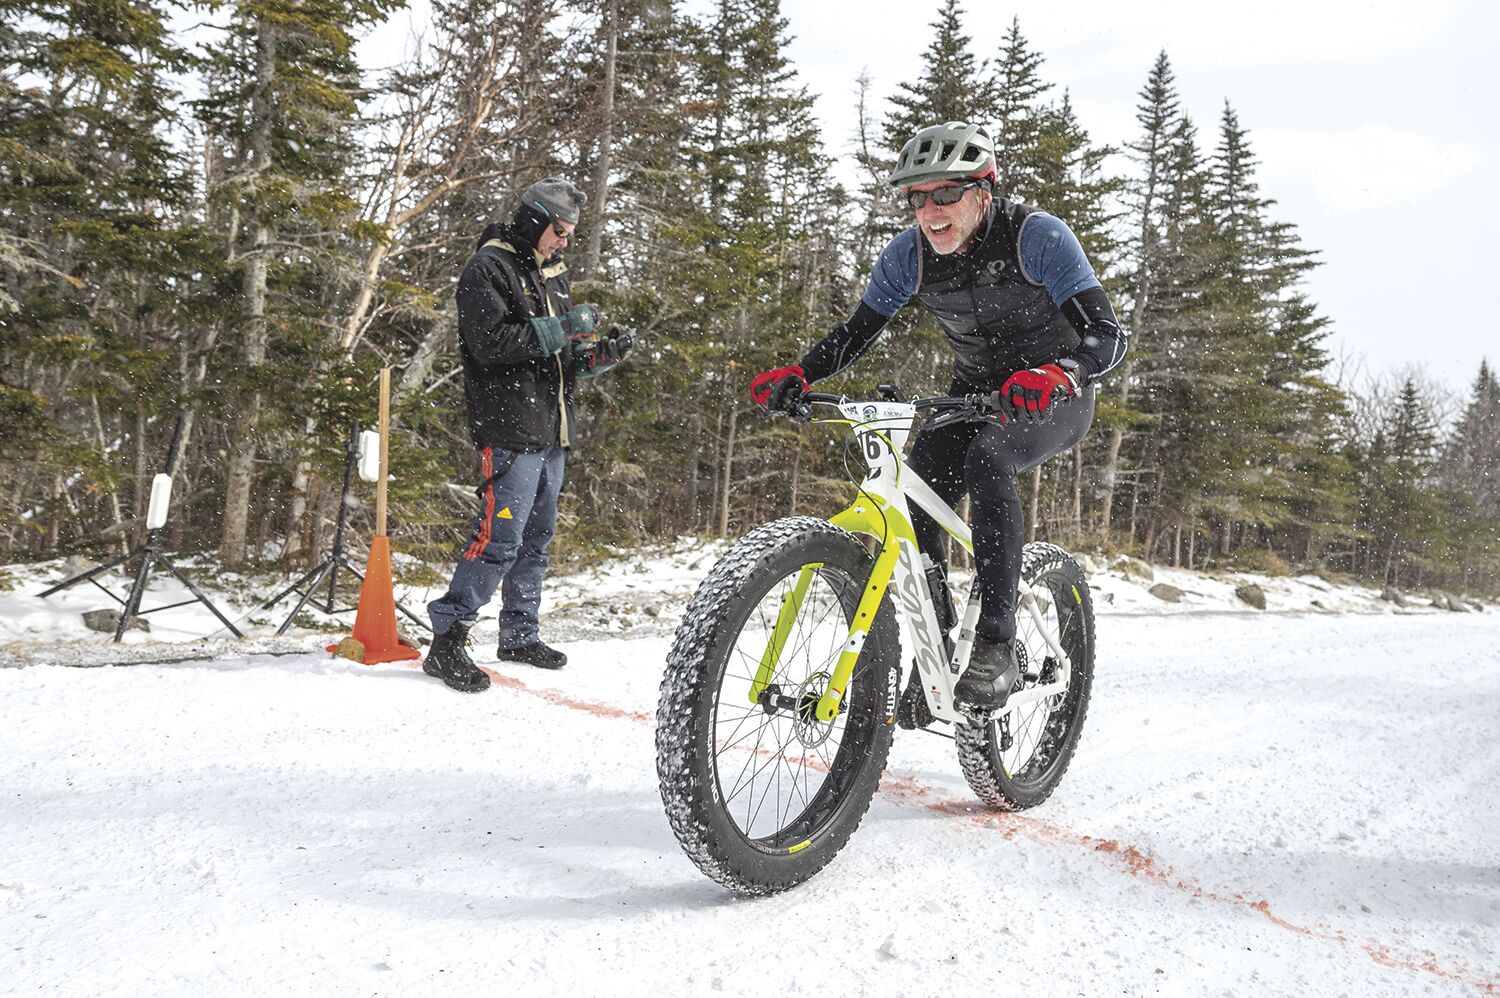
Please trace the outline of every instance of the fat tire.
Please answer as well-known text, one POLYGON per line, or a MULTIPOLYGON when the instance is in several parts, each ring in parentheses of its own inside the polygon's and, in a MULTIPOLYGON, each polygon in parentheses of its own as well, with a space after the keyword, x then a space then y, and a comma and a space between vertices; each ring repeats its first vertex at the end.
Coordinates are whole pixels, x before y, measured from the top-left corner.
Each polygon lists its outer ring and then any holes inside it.
POLYGON ((1077 746, 1088 707, 1093 679, 1095 634, 1091 595, 1081 568, 1066 550, 1049 543, 1029 543, 1023 550, 1022 578, 1032 585, 1043 584, 1051 590, 1055 606, 1070 608, 1062 621, 1060 641, 1073 663, 1072 677, 1062 703, 1051 712, 1046 721, 1047 756, 1034 766, 1028 764, 1020 774, 1008 774, 1001 755, 999 725, 995 720, 980 727, 960 723, 954 731, 961 768, 972 790, 986 804, 1009 812, 1041 805, 1057 787, 1066 772, 1077 746))
MULTIPOLYGON (((677 631, 660 688, 656 742, 660 790, 671 828, 688 856, 707 876, 740 895, 768 895, 791 888, 815 875, 835 857, 862 819, 878 786, 892 740, 895 702, 899 692, 899 636, 889 597, 883 600, 871 625, 846 700, 844 736, 823 785, 832 788, 836 771, 847 789, 823 803, 829 812, 794 852, 749 839, 721 804, 715 765, 714 707, 729 657, 750 613, 780 581, 806 564, 821 563, 854 583, 838 594, 845 622, 850 621, 874 563, 862 540, 816 517, 787 517, 761 526, 737 542, 718 562, 697 589, 677 631)), ((816 810, 810 803, 799 819, 816 810)))

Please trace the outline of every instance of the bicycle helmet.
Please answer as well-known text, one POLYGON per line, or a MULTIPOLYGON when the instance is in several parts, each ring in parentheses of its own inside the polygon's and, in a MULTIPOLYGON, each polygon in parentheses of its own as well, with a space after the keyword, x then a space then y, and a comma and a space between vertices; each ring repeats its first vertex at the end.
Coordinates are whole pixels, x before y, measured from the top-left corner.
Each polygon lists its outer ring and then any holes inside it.
POLYGON ((992 184, 998 178, 993 142, 985 131, 978 126, 959 121, 924 127, 902 147, 894 170, 886 179, 893 187, 900 188, 936 180, 980 179, 992 184))

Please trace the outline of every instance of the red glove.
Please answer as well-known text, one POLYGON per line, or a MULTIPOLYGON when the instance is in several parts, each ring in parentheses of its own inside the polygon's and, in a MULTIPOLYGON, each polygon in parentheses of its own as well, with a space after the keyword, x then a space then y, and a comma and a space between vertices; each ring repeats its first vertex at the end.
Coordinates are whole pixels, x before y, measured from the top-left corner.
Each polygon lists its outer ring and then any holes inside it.
POLYGON ((803 393, 811 389, 803 370, 799 365, 772 369, 756 375, 751 381, 750 396, 755 403, 770 412, 794 413, 803 393))
POLYGON ((1018 412, 1034 419, 1046 415, 1053 404, 1075 397, 1079 390, 1079 384, 1072 375, 1056 364, 1048 364, 1041 367, 1015 372, 1002 384, 1000 396, 1018 412))

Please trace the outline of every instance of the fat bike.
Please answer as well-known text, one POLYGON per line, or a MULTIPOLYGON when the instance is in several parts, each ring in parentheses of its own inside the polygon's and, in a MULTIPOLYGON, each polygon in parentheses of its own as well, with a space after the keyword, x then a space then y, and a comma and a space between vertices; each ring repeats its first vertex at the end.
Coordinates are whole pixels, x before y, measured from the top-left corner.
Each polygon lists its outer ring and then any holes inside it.
POLYGON ((972 555, 969 527, 903 461, 902 451, 919 416, 931 424, 999 416, 999 394, 903 399, 893 386, 882 386, 873 402, 809 392, 803 417, 832 408, 838 415, 811 421, 846 425, 866 467, 852 505, 827 520, 795 515, 755 528, 731 547, 697 588, 677 631, 660 688, 656 744, 660 790, 672 829, 688 856, 709 877, 741 895, 775 894, 809 879, 832 860, 859 824, 879 784, 900 712, 906 725, 950 725, 963 775, 982 802, 1005 811, 1036 807, 1054 791, 1070 763, 1087 712, 1094 662, 1094 623, 1089 589, 1079 566, 1066 551, 1049 543, 1026 544, 1016 612, 1022 671, 1004 707, 985 716, 967 713, 954 703, 954 687, 968 663, 980 610, 977 589, 956 609, 941 571, 920 549, 909 518, 912 504, 923 509, 972 555), (903 696, 903 661, 911 661, 911 680, 903 696))

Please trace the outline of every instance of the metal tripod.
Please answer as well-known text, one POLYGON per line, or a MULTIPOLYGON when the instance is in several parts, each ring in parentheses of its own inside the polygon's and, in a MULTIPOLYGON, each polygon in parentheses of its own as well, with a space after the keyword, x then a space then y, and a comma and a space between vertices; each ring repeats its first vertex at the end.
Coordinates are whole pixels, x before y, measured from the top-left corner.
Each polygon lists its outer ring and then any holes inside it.
MULTIPOLYGON (((236 638, 245 637, 218 609, 175 565, 159 548, 161 527, 148 530, 144 545, 100 566, 70 578, 38 594, 43 598, 83 582, 90 582, 124 607, 113 638, 113 642, 120 642, 132 618, 197 602, 204 604, 236 638), (184 585, 194 598, 176 603, 142 610, 140 606, 152 565, 160 562, 184 585), (123 600, 100 583, 95 577, 137 557, 141 559, 128 597, 123 600)), ((183 408, 179 413, 169 448, 164 474, 172 476, 178 458, 182 432, 188 412, 183 408)))
MULTIPOLYGON (((285 634, 300 611, 308 604, 329 615, 354 609, 354 607, 337 608, 336 603, 337 574, 341 567, 363 582, 363 573, 344 556, 344 542, 347 510, 350 500, 354 472, 359 456, 360 423, 354 420, 351 429, 345 462, 343 486, 332 549, 327 558, 277 594, 257 607, 252 613, 270 608, 296 591, 301 597, 276 632, 277 636, 285 634), (326 599, 320 604, 314 597, 326 577, 327 581, 326 599)), ((430 626, 398 602, 397 609, 423 629, 430 630, 430 626)))

